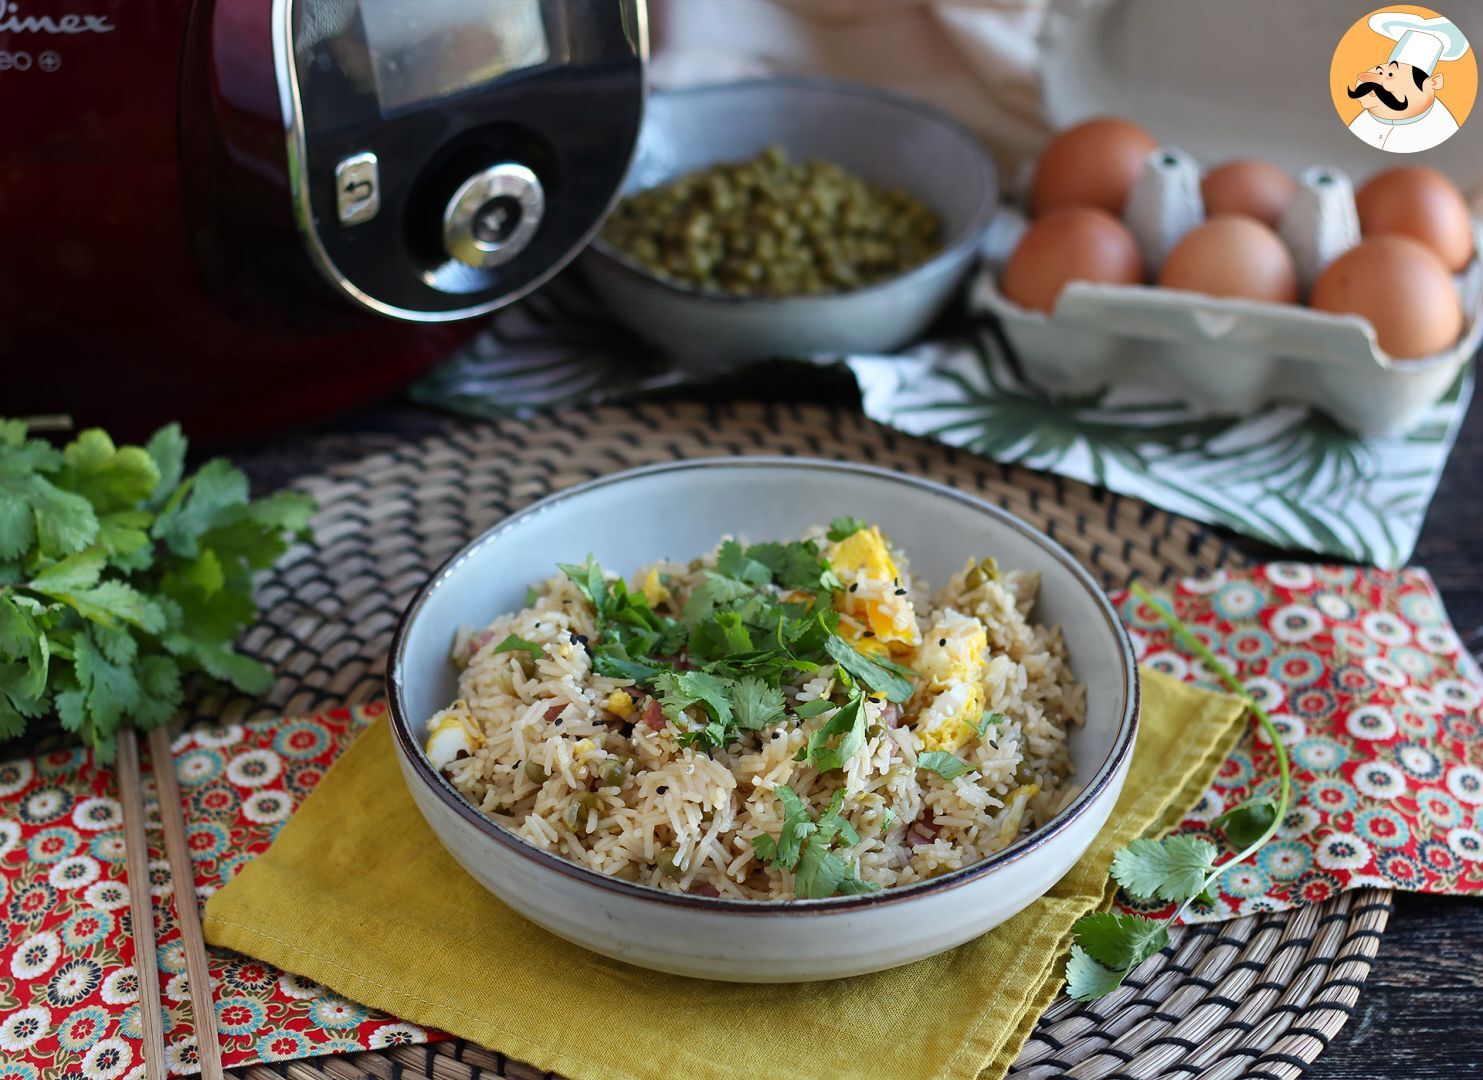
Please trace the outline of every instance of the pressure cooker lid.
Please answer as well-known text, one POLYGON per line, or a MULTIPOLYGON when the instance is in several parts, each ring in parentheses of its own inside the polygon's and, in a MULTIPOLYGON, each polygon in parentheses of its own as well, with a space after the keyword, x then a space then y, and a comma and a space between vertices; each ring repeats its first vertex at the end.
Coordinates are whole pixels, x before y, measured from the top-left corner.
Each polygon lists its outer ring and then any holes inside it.
POLYGON ((420 321, 445 321, 480 314, 525 294, 555 273, 588 241, 613 202, 633 151, 642 116, 647 39, 642 0, 274 0, 274 45, 296 216, 310 253, 327 279, 354 301, 386 315, 420 321))

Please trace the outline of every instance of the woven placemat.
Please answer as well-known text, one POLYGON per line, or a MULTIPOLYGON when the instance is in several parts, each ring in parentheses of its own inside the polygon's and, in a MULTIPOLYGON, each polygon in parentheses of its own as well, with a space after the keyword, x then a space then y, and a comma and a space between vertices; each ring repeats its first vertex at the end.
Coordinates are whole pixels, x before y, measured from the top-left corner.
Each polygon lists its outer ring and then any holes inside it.
MULTIPOLYGON (((236 720, 312 711, 381 696, 385 654, 396 618, 430 572, 476 534, 526 504, 576 482, 637 465, 703 456, 779 454, 856 460, 927 477, 982 496, 1047 531, 1112 588, 1139 577, 1153 582, 1245 563, 1247 557, 1206 527, 1077 482, 999 464, 889 430, 847 410, 746 404, 653 403, 582 410, 490 425, 451 424, 447 434, 382 451, 298 482, 320 502, 315 543, 293 550, 260 587, 265 616, 243 642, 280 675, 266 699, 218 698, 199 702, 201 717, 236 720)), ((1060 999, 1042 1019, 1010 1074, 1015 1077, 1297 1077, 1352 1015, 1391 909, 1388 890, 1358 890, 1317 906, 1176 930, 1171 946, 1139 968, 1120 990, 1088 1006, 1060 999)), ((452 1080, 527 1080, 548 1075, 489 1050, 457 1042, 244 1069, 242 1077, 284 1076, 300 1080, 357 1080, 364 1077, 452 1080)))

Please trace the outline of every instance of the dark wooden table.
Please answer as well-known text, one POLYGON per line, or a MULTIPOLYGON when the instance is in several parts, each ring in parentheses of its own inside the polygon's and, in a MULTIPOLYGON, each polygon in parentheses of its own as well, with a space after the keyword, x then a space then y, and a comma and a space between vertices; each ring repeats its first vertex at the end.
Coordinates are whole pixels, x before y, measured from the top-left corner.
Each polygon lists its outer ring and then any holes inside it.
MULTIPOLYGON (((1394 912, 1355 1015, 1308 1075, 1348 1080, 1441 1077, 1457 1080, 1483 1074, 1483 1045, 1477 1032, 1483 1028, 1483 899, 1475 901, 1397 893, 1394 912)), ((1483 404, 1471 410, 1430 512, 1413 562, 1430 569, 1469 652, 1483 660, 1483 493, 1477 480, 1483 468, 1483 404)), ((255 492, 276 487, 295 476, 365 452, 382 443, 389 446, 439 430, 451 422, 444 414, 395 400, 372 407, 320 428, 228 450, 253 478, 255 492)))

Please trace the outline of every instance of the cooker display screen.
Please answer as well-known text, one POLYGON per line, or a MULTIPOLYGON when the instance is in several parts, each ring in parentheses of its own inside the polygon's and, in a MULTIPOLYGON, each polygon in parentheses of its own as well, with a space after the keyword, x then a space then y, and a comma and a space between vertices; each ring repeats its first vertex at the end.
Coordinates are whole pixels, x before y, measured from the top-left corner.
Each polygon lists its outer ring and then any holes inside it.
POLYGON ((541 65, 550 59, 551 49, 538 0, 361 0, 359 10, 381 112, 392 113, 479 86, 508 73, 541 65))

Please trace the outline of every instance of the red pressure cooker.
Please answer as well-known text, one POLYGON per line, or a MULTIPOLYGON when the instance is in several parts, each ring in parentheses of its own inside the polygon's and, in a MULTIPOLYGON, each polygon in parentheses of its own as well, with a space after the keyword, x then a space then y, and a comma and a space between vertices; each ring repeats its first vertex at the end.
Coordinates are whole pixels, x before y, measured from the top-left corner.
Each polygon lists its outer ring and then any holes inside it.
POLYGON ((217 439, 326 414, 385 394, 444 356, 477 325, 471 320, 536 288, 584 247, 614 199, 637 137, 644 102, 645 0, 0 0, 0 373, 0 416, 61 411, 129 436, 176 418, 197 438, 217 439))

